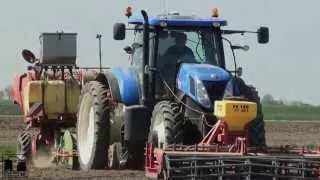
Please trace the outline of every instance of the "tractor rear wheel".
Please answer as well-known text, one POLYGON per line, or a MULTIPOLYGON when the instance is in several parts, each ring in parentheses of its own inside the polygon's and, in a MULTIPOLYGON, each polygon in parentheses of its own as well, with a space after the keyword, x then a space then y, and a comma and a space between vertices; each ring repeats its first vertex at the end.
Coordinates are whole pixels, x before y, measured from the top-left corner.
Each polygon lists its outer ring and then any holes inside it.
POLYGON ((17 153, 16 151, 19 160, 24 160, 29 161, 31 157, 32 151, 32 142, 31 135, 28 131, 24 131, 18 136, 17 141, 17 153))
POLYGON ((175 143, 177 144, 182 143, 183 139, 183 135, 184 129, 183 127, 184 119, 179 116, 179 107, 176 103, 168 101, 161 101, 155 106, 152 114, 150 130, 149 131, 149 140, 148 138, 149 143, 151 143, 156 147, 160 148, 164 148, 171 144, 175 143))
POLYGON ((77 128, 77 145, 79 152, 79 161, 81 169, 87 170, 92 169, 103 169, 107 167, 108 159, 108 152, 110 133, 110 127, 108 101, 107 87, 101 83, 96 81, 89 81, 85 86, 82 91, 79 103, 78 115, 77 128))
POLYGON ((258 92, 255 87, 251 86, 245 85, 243 81, 241 79, 240 86, 240 91, 242 95, 243 95, 250 101, 257 103, 257 114, 256 118, 252 121, 249 127, 249 146, 260 148, 264 149, 266 146, 265 129, 263 112, 262 111, 262 107, 258 93, 258 92))

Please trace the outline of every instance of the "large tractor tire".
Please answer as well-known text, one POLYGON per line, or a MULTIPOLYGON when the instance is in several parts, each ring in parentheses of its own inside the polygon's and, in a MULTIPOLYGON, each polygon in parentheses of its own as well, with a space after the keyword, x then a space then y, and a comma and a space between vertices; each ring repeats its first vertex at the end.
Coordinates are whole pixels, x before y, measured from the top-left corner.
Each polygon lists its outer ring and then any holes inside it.
POLYGON ((109 112, 108 103, 107 87, 101 83, 96 81, 88 82, 84 88, 80 97, 78 114, 77 129, 77 145, 79 153, 79 162, 81 169, 85 170, 94 169, 103 169, 107 167, 110 130, 109 112))
POLYGON ((24 131, 18 136, 17 141, 17 148, 16 152, 19 160, 21 160, 30 161, 32 152, 32 142, 31 135, 28 131, 24 131))
POLYGON ((252 100, 257 103, 257 117, 252 122, 250 127, 249 128, 249 138, 250 136, 249 146, 252 146, 260 148, 264 148, 266 147, 265 128, 264 118, 262 110, 262 106, 260 100, 260 98, 257 91, 254 87, 251 87, 251 100, 252 100))
POLYGON ((240 84, 240 91, 242 95, 243 95, 250 101, 257 103, 257 114, 256 118, 252 121, 249 127, 249 146, 255 147, 263 149, 266 148, 265 128, 263 112, 262 111, 262 106, 260 100, 260 98, 258 92, 255 87, 251 86, 245 85, 243 81, 240 84))
POLYGON ((153 146, 160 148, 164 148, 173 143, 178 144, 183 142, 183 138, 184 128, 183 129, 184 120, 179 114, 179 107, 176 103, 168 101, 160 101, 154 108, 152 115, 150 128, 149 133, 148 141, 153 144, 153 146))

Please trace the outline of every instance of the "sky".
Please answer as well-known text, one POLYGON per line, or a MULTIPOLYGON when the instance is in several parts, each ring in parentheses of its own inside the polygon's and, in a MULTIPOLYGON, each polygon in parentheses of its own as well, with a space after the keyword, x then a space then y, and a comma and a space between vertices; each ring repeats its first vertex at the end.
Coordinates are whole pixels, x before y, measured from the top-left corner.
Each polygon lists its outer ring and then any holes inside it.
MULTIPOLYGON (((14 76, 24 72, 28 64, 22 59, 21 54, 22 49, 31 49, 38 57, 40 52, 39 35, 43 32, 54 32, 58 31, 78 33, 77 62, 78 66, 98 66, 99 63, 97 34, 102 34, 102 57, 104 66, 116 66, 128 63, 128 57, 123 50, 124 46, 129 45, 133 38, 128 35, 126 41, 116 41, 112 39, 112 31, 114 22, 126 22, 125 11, 126 6, 132 6, 134 13, 139 13, 141 9, 146 9, 150 16, 171 11, 177 11, 183 14, 191 14, 203 17, 210 16, 211 8, 218 7, 220 16, 228 21, 228 26, 223 29, 251 30, 255 31, 261 26, 268 26, 270 30, 270 40, 268 44, 258 44, 256 34, 234 35, 229 37, 232 43, 251 46, 248 52, 236 51, 237 62, 243 69, 243 77, 247 83, 254 85, 258 90, 261 96, 265 94, 271 94, 276 98, 280 98, 288 100, 299 100, 311 104, 320 105, 320 82, 318 78, 320 74, 319 44, 320 38, 320 21, 316 18, 320 17, 319 5, 320 1, 316 0, 301 1, 295 0, 243 0, 239 1, 225 0, 221 1, 215 0, 165 0, 161 1, 149 0, 122 0, 118 1, 104 0, 81 1, 75 0, 56 0, 52 1, 46 0, 30 0, 26 1, 16 0, 0 0, 0 57, 1 61, 0 68, 0 89, 4 88, 12 83, 14 76)), ((229 49, 225 46, 228 64, 232 62, 229 49)))

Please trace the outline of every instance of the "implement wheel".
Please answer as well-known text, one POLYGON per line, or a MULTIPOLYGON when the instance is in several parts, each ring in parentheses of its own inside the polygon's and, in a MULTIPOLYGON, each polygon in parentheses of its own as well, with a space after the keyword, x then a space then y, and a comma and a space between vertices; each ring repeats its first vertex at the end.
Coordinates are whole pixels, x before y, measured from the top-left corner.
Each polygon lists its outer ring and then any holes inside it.
POLYGON ((108 155, 108 167, 111 169, 120 169, 120 165, 121 151, 121 143, 117 142, 109 146, 108 155))
POLYGON ((107 151, 108 152, 110 132, 110 127, 108 101, 108 94, 107 87, 101 83, 96 81, 91 81, 86 84, 81 94, 78 113, 77 130, 77 145, 79 153, 79 161, 81 169, 87 170, 92 169, 103 169, 107 167, 108 157, 107 151))
POLYGON ((72 133, 68 130, 66 130, 61 138, 62 138, 61 144, 60 144, 62 151, 69 157, 66 157, 62 158, 62 163, 64 166, 65 167, 69 169, 78 169, 78 157, 73 154, 76 149, 76 145, 75 138, 72 133))
POLYGON ((31 135, 28 131, 24 131, 18 136, 17 141, 17 148, 16 152, 19 160, 24 160, 29 161, 31 157, 32 151, 32 142, 31 135))

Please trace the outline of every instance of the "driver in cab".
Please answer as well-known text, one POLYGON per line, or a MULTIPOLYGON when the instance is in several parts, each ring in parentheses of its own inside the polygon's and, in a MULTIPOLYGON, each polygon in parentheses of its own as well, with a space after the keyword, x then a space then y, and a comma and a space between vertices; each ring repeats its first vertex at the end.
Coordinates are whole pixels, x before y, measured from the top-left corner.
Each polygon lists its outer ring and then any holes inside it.
POLYGON ((183 62, 184 63, 191 63, 195 61, 195 59, 194 55, 192 51, 189 47, 186 46, 187 39, 187 35, 184 33, 179 33, 175 32, 170 35, 174 38, 175 44, 168 48, 160 59, 161 59, 158 65, 160 75, 162 79, 166 81, 171 88, 174 87, 179 64, 183 62))
POLYGON ((183 59, 184 63, 186 60, 187 62, 194 59, 195 58, 193 53, 191 49, 190 48, 186 46, 187 39, 187 35, 184 33, 179 33, 175 32, 175 33, 171 35, 175 38, 175 45, 174 45, 167 49, 167 50, 164 54, 164 56, 163 56, 165 60, 170 61, 178 62, 179 60, 182 61, 183 59))

